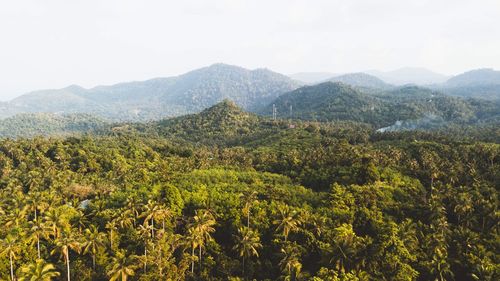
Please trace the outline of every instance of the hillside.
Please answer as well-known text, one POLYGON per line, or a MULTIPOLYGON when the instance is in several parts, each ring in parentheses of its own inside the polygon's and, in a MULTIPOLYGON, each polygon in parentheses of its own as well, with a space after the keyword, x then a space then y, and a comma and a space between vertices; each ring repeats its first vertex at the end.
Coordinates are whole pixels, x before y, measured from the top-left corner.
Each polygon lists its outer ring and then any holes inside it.
POLYGON ((37 91, 26 94, 0 106, 9 108, 9 111, 0 112, 0 117, 7 117, 19 113, 49 112, 54 113, 86 113, 96 115, 117 121, 135 121, 159 119, 165 117, 181 115, 200 111, 227 98, 232 100, 247 110, 253 110, 268 103, 282 93, 295 89, 299 85, 286 76, 264 69, 248 70, 240 67, 222 64, 216 64, 211 66, 192 71, 182 75, 174 77, 153 79, 145 81, 122 83, 110 86, 100 86, 89 89, 85 89, 75 85, 61 89, 37 91))
POLYGON ((262 114, 269 116, 272 112, 272 104, 276 105, 280 118, 294 118, 307 120, 328 121, 337 121, 342 120, 368 123, 376 127, 383 127, 391 125, 397 121, 406 120, 416 120, 420 118, 429 118, 439 123, 446 122, 474 122, 500 114, 500 110, 492 108, 486 110, 487 105, 483 104, 478 106, 469 101, 454 97, 447 96, 429 89, 413 86, 406 86, 390 90, 374 95, 369 95, 344 84, 327 82, 319 85, 303 87, 279 97, 273 103, 262 109, 262 114))
POLYGON ((452 87, 472 85, 476 85, 480 84, 485 85, 500 85, 500 72, 492 69, 484 68, 485 69, 480 69, 468 71, 464 73, 457 75, 449 79, 445 83, 447 87, 452 87))
POLYGON ((345 120, 369 123, 379 123, 377 116, 378 112, 387 112, 386 104, 376 98, 361 92, 346 84, 329 82, 325 82, 314 86, 306 86, 285 94, 276 99, 273 103, 262 109, 261 113, 267 115, 272 114, 272 104, 276 105, 279 118, 294 118, 307 120, 326 121, 345 120))
POLYGON ((392 87, 391 85, 386 83, 380 79, 374 76, 364 73, 351 73, 338 76, 328 79, 328 81, 335 82, 339 82, 353 86, 362 89, 388 89, 392 87))
POLYGON ((476 69, 453 77, 444 83, 436 86, 436 88, 448 94, 457 96, 495 100, 500 100, 500 72, 492 69, 476 69))
POLYGON ((175 105, 185 109, 185 112, 196 112, 213 105, 225 99, 230 99, 246 110, 251 111, 268 103, 281 94, 296 88, 299 85, 286 76, 264 69, 249 70, 239 67, 222 64, 215 64, 211 66, 193 71, 178 77, 174 85, 159 100, 166 105, 175 105))
POLYGON ((245 112, 233 102, 229 100, 225 100, 215 105, 206 109, 199 113, 163 120, 156 123, 156 128, 160 135, 167 137, 176 137, 193 141, 201 141, 204 139, 226 139, 235 137, 239 137, 254 130, 259 124, 259 117, 251 113, 245 112))
POLYGON ((17 137, 29 138, 37 136, 64 136, 85 133, 95 133, 106 128, 107 124, 103 119, 85 114, 80 114, 64 115, 45 113, 38 113, 36 114, 20 114, 15 116, 0 120, 0 138, 19 138, 17 137))

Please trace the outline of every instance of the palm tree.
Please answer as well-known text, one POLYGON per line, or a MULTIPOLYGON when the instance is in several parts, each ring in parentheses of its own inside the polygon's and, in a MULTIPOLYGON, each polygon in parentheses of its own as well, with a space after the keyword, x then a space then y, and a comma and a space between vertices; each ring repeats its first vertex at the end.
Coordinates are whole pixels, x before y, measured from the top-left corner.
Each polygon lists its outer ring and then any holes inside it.
POLYGON ((284 204, 283 205, 279 205, 278 209, 280 213, 280 218, 276 219, 273 224, 277 225, 276 231, 281 231, 283 236, 285 237, 285 242, 286 242, 290 233, 290 232, 295 231, 298 229, 300 222, 299 218, 298 220, 298 215, 296 211, 291 209, 288 205, 284 204))
POLYGON ((194 274, 194 265, 196 257, 195 254, 195 250, 200 242, 200 238, 197 231, 192 227, 187 230, 187 232, 185 236, 186 244, 190 246, 191 248, 191 273, 194 274))
POLYGON ((109 235, 110 249, 113 249, 113 242, 114 238, 113 231, 116 231, 117 229, 117 225, 116 220, 112 220, 108 222, 107 221, 105 228, 109 231, 109 235))
POLYGON ((142 204, 138 201, 136 197, 128 197, 125 204, 126 204, 126 207, 125 212, 129 214, 132 220, 132 224, 134 225, 135 228, 135 223, 139 215, 139 209, 140 209, 142 204))
POLYGON ((78 213, 77 215, 73 217, 71 221, 74 226, 79 228, 78 229, 80 234, 84 231, 82 230, 87 227, 90 223, 88 218, 86 214, 84 214, 81 210, 77 209, 78 213))
POLYGON ((119 250, 113 258, 112 263, 112 267, 108 274, 110 277, 110 281, 115 281, 119 280, 122 281, 126 281, 129 276, 134 276, 135 270, 137 267, 136 263, 138 259, 136 255, 127 256, 124 250, 119 250))
POLYGON ((19 200, 15 199, 12 200, 12 205, 10 206, 13 206, 7 213, 5 224, 6 227, 18 227, 26 221, 27 207, 22 205, 22 204, 19 200))
POLYGON ((155 227, 154 224, 155 219, 159 218, 161 208, 160 205, 151 200, 149 200, 147 204, 144 207, 144 211, 142 215, 143 216, 145 217, 144 222, 144 226, 149 226, 151 231, 151 237, 153 238, 155 237, 154 232, 155 227))
POLYGON ((45 213, 44 217, 44 221, 46 225, 51 227, 52 233, 51 232, 53 239, 57 239, 60 235, 61 230, 67 228, 69 225, 67 221, 63 219, 62 209, 58 208, 51 208, 45 213))
POLYGON ((251 191, 253 192, 246 193, 241 195, 241 196, 243 199, 244 205, 242 210, 247 220, 246 227, 249 228, 250 226, 250 218, 252 205, 256 202, 258 202, 257 199, 257 194, 259 194, 255 191, 251 191))
POLYGON ((124 211, 126 212, 121 212, 118 218, 116 218, 117 223, 120 227, 121 229, 125 229, 130 227, 134 225, 135 227, 135 220, 130 212, 124 211))
POLYGON ((22 276, 17 281, 50 281, 54 278, 57 277, 61 274, 56 271, 54 265, 46 262, 41 259, 37 259, 35 263, 32 263, 22 268, 21 269, 22 276))
POLYGON ((158 209, 157 218, 159 220, 161 220, 162 224, 162 228, 163 232, 165 232, 166 226, 165 227, 166 221, 170 220, 173 216, 173 215, 172 211, 168 208, 162 205, 161 206, 159 211, 158 209))
POLYGON ((70 250, 73 250, 79 253, 81 245, 79 241, 74 236, 71 231, 66 232, 62 232, 60 237, 56 238, 55 243, 55 247, 52 252, 52 254, 59 252, 64 258, 65 263, 67 268, 67 280, 69 281, 71 280, 70 275, 70 250))
POLYGON ((8 234, 6 238, 1 241, 1 244, 2 250, 1 254, 9 257, 11 281, 15 281, 13 261, 16 257, 16 255, 20 250, 17 239, 12 235, 8 234))
POLYGON ((197 238, 197 243, 199 250, 199 260, 200 270, 201 272, 202 258, 202 249, 205 245, 206 242, 212 240, 211 233, 215 231, 215 228, 213 227, 216 223, 215 219, 211 212, 207 210, 197 210, 196 214, 194 217, 194 221, 191 225, 190 229, 193 236, 197 238))
POLYGON ((296 280, 302 268, 302 265, 299 260, 299 255, 295 248, 293 247, 288 247, 288 249, 281 249, 281 251, 284 255, 282 260, 281 260, 279 264, 282 270, 282 271, 287 273, 285 280, 292 280, 292 281, 296 280))
POLYGON ((260 242, 260 238, 258 234, 247 227, 239 228, 239 233, 238 240, 237 244, 232 248, 238 251, 240 256, 242 259, 243 275, 245 275, 245 259, 252 256, 259 257, 258 250, 262 245, 260 242))
POLYGON ((88 228, 84 230, 84 235, 83 254, 91 253, 92 257, 93 270, 94 268, 95 270, 96 262, 96 256, 99 249, 104 247, 105 234, 101 232, 99 232, 96 226, 92 225, 88 228))
POLYGON ((50 234, 50 229, 48 229, 44 223, 40 220, 36 220, 31 222, 30 223, 30 231, 29 236, 30 234, 29 240, 33 242, 31 243, 36 243, 38 259, 41 259, 41 255, 40 242, 41 238, 48 238, 50 234))
POLYGON ((147 264, 148 258, 147 254, 148 242, 151 237, 152 234, 150 230, 151 226, 146 226, 140 225, 138 230, 137 231, 140 237, 142 237, 144 240, 144 254, 143 258, 144 262, 144 272, 147 272, 147 264))

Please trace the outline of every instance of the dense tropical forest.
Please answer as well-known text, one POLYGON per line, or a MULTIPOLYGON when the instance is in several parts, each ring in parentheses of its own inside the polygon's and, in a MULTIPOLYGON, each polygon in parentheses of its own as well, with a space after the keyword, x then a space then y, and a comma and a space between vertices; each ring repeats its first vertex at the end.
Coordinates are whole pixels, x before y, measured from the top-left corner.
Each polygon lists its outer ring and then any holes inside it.
MULTIPOLYGON (((349 120, 320 123, 315 121, 282 119, 276 120, 247 113, 228 100, 200 113, 157 122, 104 125, 90 132, 69 136, 4 139, 0 141, 0 274, 0 280, 312 280, 498 280, 500 276, 498 191, 500 187, 500 129, 497 125, 472 126, 467 123, 450 125, 442 129, 419 131, 377 132, 372 124, 349 120)), ((472 106, 457 100, 458 106, 472 106)))

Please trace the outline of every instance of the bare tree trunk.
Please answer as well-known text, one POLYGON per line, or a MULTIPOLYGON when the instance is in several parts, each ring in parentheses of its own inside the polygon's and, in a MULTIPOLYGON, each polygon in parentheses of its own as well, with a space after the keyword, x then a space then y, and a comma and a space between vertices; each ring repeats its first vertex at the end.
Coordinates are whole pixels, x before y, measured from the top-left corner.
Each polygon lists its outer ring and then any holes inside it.
POLYGON ((11 281, 14 281, 14 277, 13 262, 12 255, 10 255, 10 267, 11 281))
POLYGON ((201 275, 202 265, 202 248, 200 243, 199 250, 199 271, 201 275))
POLYGON ((144 263, 144 271, 146 274, 147 270, 147 247, 145 244, 144 255, 145 258, 144 263))
POLYGON ((41 257, 40 246, 40 238, 38 234, 37 235, 37 249, 38 259, 42 258, 41 257))
POLYGON ((70 261, 69 248, 66 253, 67 269, 67 280, 70 281, 70 261))
MULTIPOLYGON (((194 274, 194 258, 192 261, 191 269, 191 273, 194 274)), ((195 254, 195 248, 193 244, 192 249, 192 258, 195 254)))

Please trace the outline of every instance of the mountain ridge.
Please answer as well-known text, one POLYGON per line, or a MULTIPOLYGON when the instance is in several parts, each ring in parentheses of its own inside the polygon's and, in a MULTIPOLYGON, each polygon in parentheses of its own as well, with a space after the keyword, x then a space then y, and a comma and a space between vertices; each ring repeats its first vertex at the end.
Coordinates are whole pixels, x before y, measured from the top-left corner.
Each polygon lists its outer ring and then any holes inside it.
POLYGON ((226 98, 233 100, 247 110, 253 110, 268 103, 282 93, 295 89, 299 86, 297 82, 281 74, 262 68, 251 70, 236 66, 224 64, 214 64, 207 67, 194 70, 178 76, 162 78, 156 78, 143 81, 128 82, 105 86, 98 86, 88 89, 75 85, 69 86, 61 89, 33 91, 0 105, 11 109, 0 113, 0 119, 20 113, 54 112, 65 113, 86 113, 100 116, 117 121, 152 120, 181 115, 200 111, 226 98))

